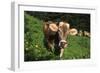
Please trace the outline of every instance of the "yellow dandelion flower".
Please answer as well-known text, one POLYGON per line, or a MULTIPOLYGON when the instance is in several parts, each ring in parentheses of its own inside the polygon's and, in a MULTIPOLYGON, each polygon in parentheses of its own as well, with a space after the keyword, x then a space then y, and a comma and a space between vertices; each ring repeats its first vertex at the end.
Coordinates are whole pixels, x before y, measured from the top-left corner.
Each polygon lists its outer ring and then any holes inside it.
POLYGON ((36 48, 38 48, 38 45, 35 45, 36 48))
POLYGON ((24 49, 28 50, 30 49, 26 48, 24 49))

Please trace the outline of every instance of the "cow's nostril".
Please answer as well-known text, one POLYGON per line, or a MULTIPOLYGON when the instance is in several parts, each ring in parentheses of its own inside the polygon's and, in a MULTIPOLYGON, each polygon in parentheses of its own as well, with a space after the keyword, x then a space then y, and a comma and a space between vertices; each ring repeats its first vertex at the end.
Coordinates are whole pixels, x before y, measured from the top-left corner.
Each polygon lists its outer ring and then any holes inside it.
POLYGON ((68 44, 66 43, 68 42, 60 42, 59 45, 60 48, 66 48, 68 44))

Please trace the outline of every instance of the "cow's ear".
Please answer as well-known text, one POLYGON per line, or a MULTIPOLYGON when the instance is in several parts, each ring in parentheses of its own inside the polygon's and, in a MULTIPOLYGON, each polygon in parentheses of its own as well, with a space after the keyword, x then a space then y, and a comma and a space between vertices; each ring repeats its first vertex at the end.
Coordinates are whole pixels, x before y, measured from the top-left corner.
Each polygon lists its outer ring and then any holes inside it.
POLYGON ((64 22, 59 22, 59 28, 63 26, 64 24, 64 22))
POLYGON ((66 23, 67 29, 70 29, 70 24, 66 23))
POLYGON ((49 24, 49 29, 52 31, 57 32, 58 30, 58 28, 56 24, 49 24))

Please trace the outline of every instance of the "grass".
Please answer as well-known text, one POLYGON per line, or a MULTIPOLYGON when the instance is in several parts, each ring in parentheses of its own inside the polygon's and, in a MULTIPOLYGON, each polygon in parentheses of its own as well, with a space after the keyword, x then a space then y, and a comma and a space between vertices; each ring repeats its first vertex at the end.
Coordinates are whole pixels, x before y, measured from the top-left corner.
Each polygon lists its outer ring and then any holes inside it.
POLYGON ((69 43, 67 48, 65 48, 64 54, 63 58, 66 59, 81 59, 90 58, 90 38, 86 37, 74 36, 70 36, 69 35, 68 40, 69 43))
MULTIPOLYGON (((25 17, 24 21, 25 20, 24 35, 24 61, 35 61, 50 60, 57 60, 59 56, 54 54, 54 53, 48 51, 44 45, 43 39, 44 39, 43 31, 42 26, 43 21, 36 18, 25 13, 25 17)), ((67 38, 68 43, 68 47, 67 48, 66 47, 63 55, 63 59, 65 60, 72 59, 85 59, 90 58, 90 38, 82 36, 83 37, 77 36, 68 36, 68 40, 67 38)))

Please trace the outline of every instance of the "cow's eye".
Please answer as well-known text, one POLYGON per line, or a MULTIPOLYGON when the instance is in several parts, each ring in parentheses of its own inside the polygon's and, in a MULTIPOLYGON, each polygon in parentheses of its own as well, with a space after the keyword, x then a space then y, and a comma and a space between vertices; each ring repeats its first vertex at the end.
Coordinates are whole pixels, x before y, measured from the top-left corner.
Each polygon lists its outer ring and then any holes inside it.
POLYGON ((61 34, 61 32, 62 31, 58 30, 58 33, 61 34))
POLYGON ((60 29, 62 26, 59 26, 60 29))
POLYGON ((58 29, 58 34, 60 31, 60 29, 58 29))

